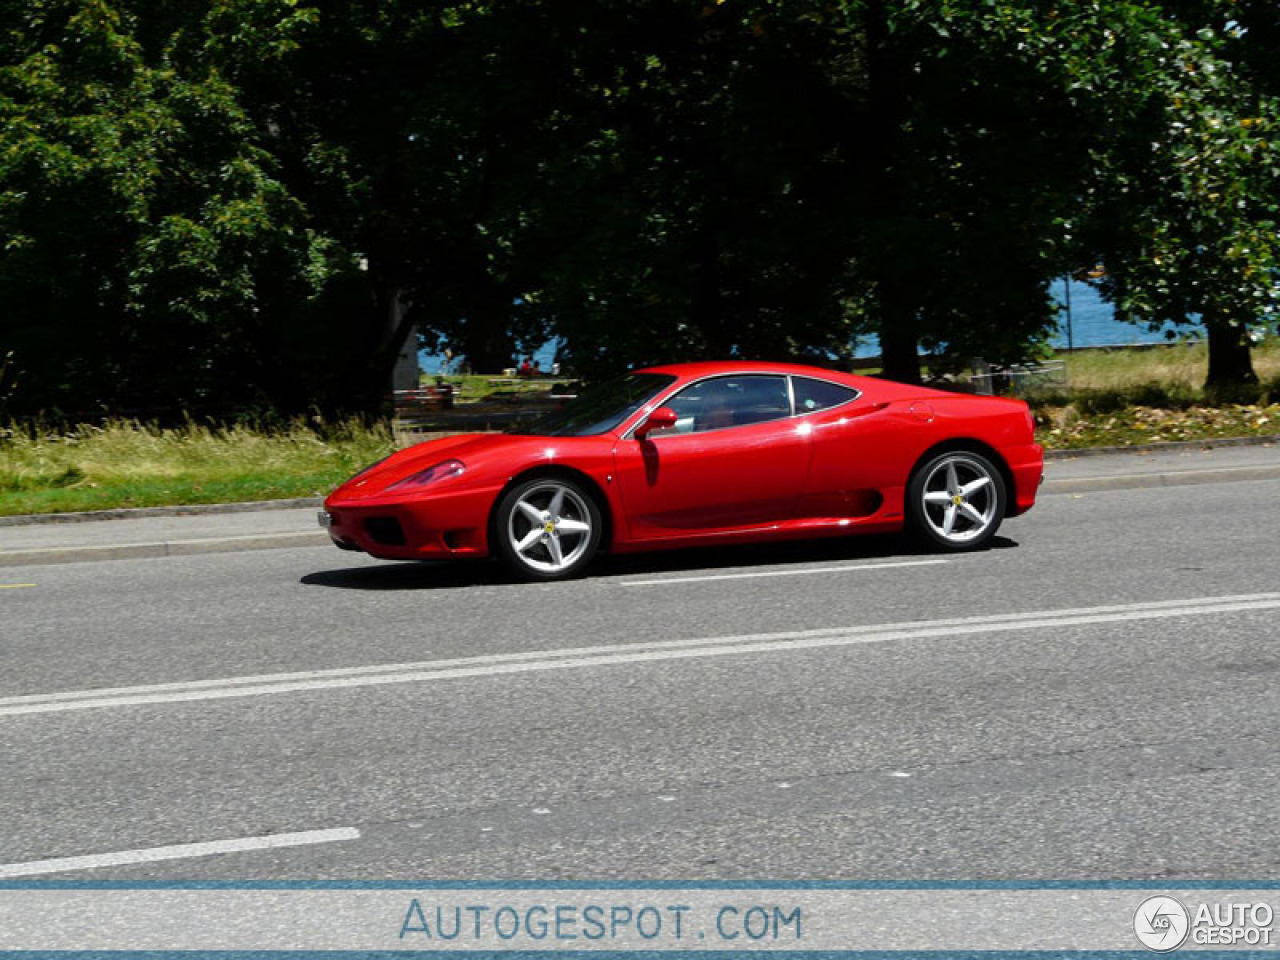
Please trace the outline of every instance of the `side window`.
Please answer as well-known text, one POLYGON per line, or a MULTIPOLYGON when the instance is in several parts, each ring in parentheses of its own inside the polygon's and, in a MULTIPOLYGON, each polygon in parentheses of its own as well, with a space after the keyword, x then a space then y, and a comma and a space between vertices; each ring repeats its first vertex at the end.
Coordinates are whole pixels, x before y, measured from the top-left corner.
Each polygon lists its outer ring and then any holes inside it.
POLYGON ((807 377, 795 376, 792 380, 795 398, 796 411, 798 415, 837 406, 850 400, 857 396, 857 391, 848 387, 807 377))
MULTIPOLYGON (((694 432, 696 420, 702 404, 702 396, 698 383, 686 388, 666 401, 664 405, 675 411, 677 415, 677 423, 671 428, 661 431, 662 434, 683 433, 694 432)), ((654 432, 651 436, 660 435, 654 432)))
POLYGON ((691 385, 666 402, 676 412, 678 418, 676 426, 665 433, 701 432, 770 421, 789 417, 791 413, 786 378, 781 376, 750 375, 713 378, 691 385))

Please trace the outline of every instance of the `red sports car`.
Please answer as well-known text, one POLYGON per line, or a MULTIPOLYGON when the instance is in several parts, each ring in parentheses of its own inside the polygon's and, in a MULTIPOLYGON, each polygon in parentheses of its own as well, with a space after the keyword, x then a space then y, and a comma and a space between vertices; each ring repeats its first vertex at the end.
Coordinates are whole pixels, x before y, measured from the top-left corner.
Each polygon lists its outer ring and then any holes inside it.
POLYGON ((392 560, 498 556, 519 576, 540 581, 580 574, 600 550, 626 552, 679 546, 739 543, 909 529, 941 551, 972 550, 989 543, 1003 520, 1032 508, 1044 465, 1027 405, 1017 400, 956 394, 804 366, 767 363, 726 362, 655 366, 591 388, 555 411, 506 433, 462 435, 428 441, 396 453, 343 484, 327 499, 321 519, 337 546, 392 560))

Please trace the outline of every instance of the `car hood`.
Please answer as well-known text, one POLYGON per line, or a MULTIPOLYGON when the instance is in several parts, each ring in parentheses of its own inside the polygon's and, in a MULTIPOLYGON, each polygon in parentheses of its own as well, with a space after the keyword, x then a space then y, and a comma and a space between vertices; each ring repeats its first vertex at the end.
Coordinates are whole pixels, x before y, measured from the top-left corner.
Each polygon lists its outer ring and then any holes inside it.
POLYGON ((612 444, 612 437, 581 438, 542 437, 488 433, 458 435, 431 440, 400 450, 353 477, 334 491, 326 502, 371 500, 385 495, 421 494, 463 483, 504 482, 513 472, 532 462, 557 462, 559 451, 568 446, 576 446, 589 439, 597 444, 612 444), (465 464, 466 470, 463 474, 423 486, 389 490, 395 484, 418 472, 440 463, 456 459, 465 464))

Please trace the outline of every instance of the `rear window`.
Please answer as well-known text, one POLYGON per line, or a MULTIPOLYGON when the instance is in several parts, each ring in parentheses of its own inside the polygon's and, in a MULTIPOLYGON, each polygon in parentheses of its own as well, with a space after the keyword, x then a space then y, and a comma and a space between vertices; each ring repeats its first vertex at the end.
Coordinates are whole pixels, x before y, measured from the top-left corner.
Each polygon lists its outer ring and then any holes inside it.
POLYGON ((840 405, 855 398, 858 392, 853 388, 807 377, 792 377, 796 414, 800 415, 840 405))

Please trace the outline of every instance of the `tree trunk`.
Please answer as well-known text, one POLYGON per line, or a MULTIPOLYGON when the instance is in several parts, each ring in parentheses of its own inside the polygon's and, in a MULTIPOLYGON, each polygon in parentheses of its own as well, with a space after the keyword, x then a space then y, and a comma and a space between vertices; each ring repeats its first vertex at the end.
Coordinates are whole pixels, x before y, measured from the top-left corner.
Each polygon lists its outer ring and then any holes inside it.
POLYGON ((1203 319, 1208 335, 1209 366, 1205 386, 1205 390, 1218 390, 1238 388, 1259 383, 1252 364, 1247 325, 1220 315, 1205 314, 1203 319))
POLYGON ((868 84, 868 136, 863 148, 868 188, 870 222, 873 226, 868 236, 868 264, 875 279, 883 376, 896 381, 917 384, 922 381, 918 352, 919 333, 913 300, 903 282, 900 258, 912 256, 915 251, 895 249, 896 227, 905 206, 897 160, 901 134, 900 123, 909 110, 905 98, 904 65, 891 35, 887 0, 870 0, 865 7, 868 84))
POLYGON ((505 313, 496 310, 492 313, 476 314, 468 317, 460 336, 458 346, 472 372, 498 374, 505 368, 513 367, 514 345, 508 326, 509 320, 509 310, 505 313))
POLYGON ((736 338, 742 331, 742 325, 733 322, 726 314, 726 305, 721 297, 719 252, 713 232, 707 228, 706 219, 709 215, 704 211, 701 215, 703 219, 693 236, 691 249, 696 259, 697 267, 693 277, 689 303, 690 321, 701 332, 702 343, 697 360, 727 360, 731 358, 736 338))
POLYGON ((880 344, 882 355, 883 376, 888 379, 905 383, 920 384, 922 380, 918 349, 918 339, 913 330, 913 318, 909 309, 895 309, 886 302, 886 298, 882 295, 880 304, 881 310, 880 344))
POLYGON ((353 369, 353 378, 347 390, 346 403, 354 404, 356 409, 371 415, 387 410, 392 394, 392 375, 400 349, 413 327, 413 307, 405 301, 401 290, 387 285, 374 285, 374 316, 370 318, 369 329, 375 331, 365 342, 363 351, 353 369))

